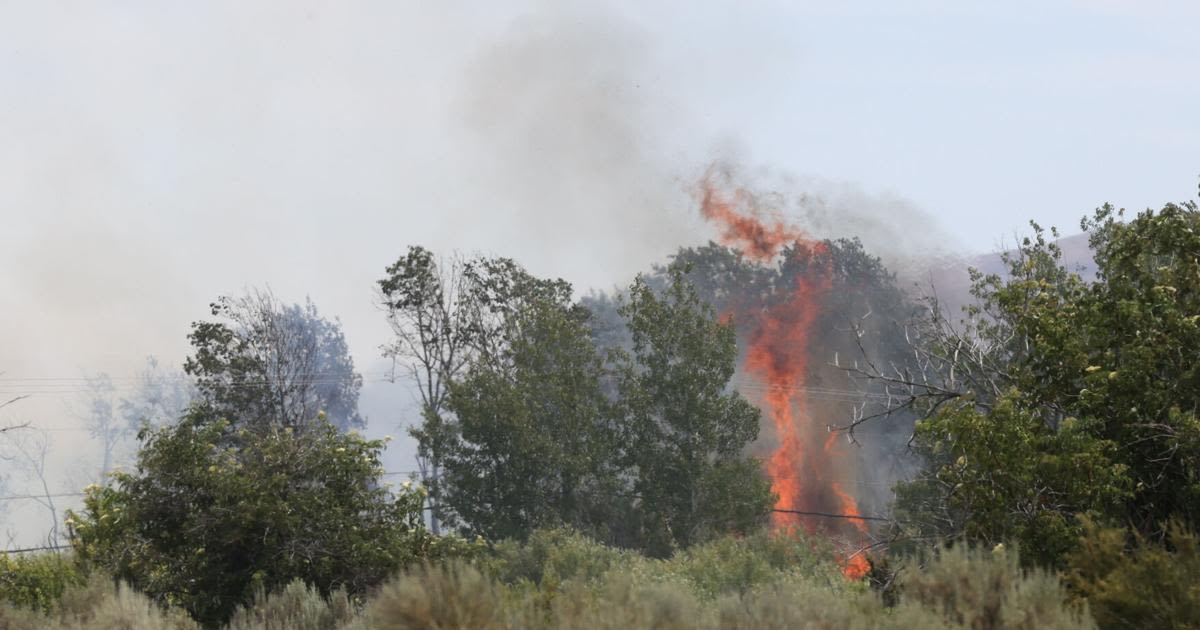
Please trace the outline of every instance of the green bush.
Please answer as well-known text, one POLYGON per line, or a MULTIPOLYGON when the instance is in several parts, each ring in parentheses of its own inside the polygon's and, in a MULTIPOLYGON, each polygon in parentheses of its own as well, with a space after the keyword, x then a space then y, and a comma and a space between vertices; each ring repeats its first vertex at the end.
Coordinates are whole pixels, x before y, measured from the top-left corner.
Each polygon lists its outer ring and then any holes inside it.
POLYGON ((117 473, 112 487, 89 487, 82 514, 69 513, 67 521, 77 553, 164 604, 182 606, 204 625, 224 623, 238 606, 250 602, 259 591, 271 591, 299 578, 325 594, 340 586, 353 595, 363 594, 412 561, 470 548, 465 542, 436 538, 425 530, 421 515, 424 496, 420 488, 405 488, 394 494, 379 484, 381 442, 342 432, 322 420, 299 430, 269 428, 253 432, 223 420, 209 423, 198 413, 166 428, 144 434, 135 473, 117 473))
POLYGON ((0 626, 8 630, 72 630, 82 628, 109 630, 196 630, 200 627, 182 610, 177 608, 165 610, 147 597, 122 584, 115 583, 110 577, 94 572, 84 584, 69 584, 58 599, 45 610, 14 606, 9 604, 0 605, 0 626))
POLYGON ((508 540, 495 545, 492 564, 493 574, 503 582, 512 583, 527 581, 532 583, 556 585, 566 580, 577 580, 594 584, 612 569, 627 566, 640 557, 635 553, 614 549, 593 540, 573 530, 565 528, 535 530, 524 543, 508 540))
MULTIPOLYGON (((416 628, 606 628, 615 630, 693 628, 934 628, 1094 628, 1086 603, 1074 603, 1056 576, 1044 570, 1022 570, 1016 553, 999 547, 990 552, 959 545, 922 558, 897 561, 896 598, 887 602, 864 583, 844 580, 828 551, 799 536, 761 534, 710 541, 664 561, 605 547, 568 530, 537 531, 525 545, 504 542, 489 559, 422 562, 390 578, 362 602, 338 588, 327 596, 298 579, 271 593, 261 590, 251 603, 235 610, 226 628, 233 630, 348 630, 416 628)), ((1196 610, 1179 604, 1195 594, 1196 538, 1179 529, 1172 534, 1172 552, 1151 546, 1127 558, 1120 532, 1096 538, 1095 564, 1078 568, 1075 580, 1085 575, 1102 612, 1121 611, 1126 617, 1104 617, 1111 626, 1188 627, 1196 610)), ((179 607, 161 608, 152 600, 97 572, 86 584, 65 586, 61 597, 41 607, 0 605, 0 628, 128 628, 133 630, 199 627, 179 607)))
POLYGON ((745 537, 726 536, 688 549, 661 563, 648 563, 648 573, 658 575, 660 579, 675 580, 687 585, 700 599, 709 600, 725 594, 743 594, 765 585, 800 578, 810 579, 838 590, 852 587, 843 577, 831 551, 822 542, 808 538, 794 530, 786 532, 760 530, 745 537))
POLYGON ((1089 628, 1096 627, 1086 608, 1071 604, 1069 594, 1055 575, 1040 569, 1021 569, 1017 552, 1006 550, 1001 544, 990 552, 962 545, 940 550, 926 560, 924 567, 913 566, 902 570, 899 580, 902 608, 919 607, 939 613, 945 621, 955 626, 983 630, 1009 628, 1089 628))
MULTIPOLYGON (((750 628, 760 619, 775 618, 752 609, 739 617, 734 612, 758 605, 759 587, 779 587, 774 599, 762 606, 786 607, 785 589, 796 587, 807 593, 822 593, 828 602, 860 602, 842 617, 867 609, 872 596, 866 588, 846 582, 828 550, 798 535, 775 535, 763 531, 743 538, 726 537, 698 545, 667 560, 650 559, 634 552, 612 549, 565 528, 535 531, 524 545, 510 541, 498 544, 485 573, 467 565, 429 566, 404 575, 386 585, 370 605, 371 627, 453 627, 638 628, 717 628, 735 620, 750 628)), ((883 605, 875 601, 875 608, 883 612, 883 605)))
POLYGON ((0 552, 0 600, 18 606, 37 608, 46 612, 60 598, 66 588, 86 582, 86 576, 74 561, 73 556, 55 553, 40 553, 32 555, 11 555, 0 552))
POLYGON ((674 582, 705 601, 730 593, 744 593, 762 585, 803 576, 840 588, 852 588, 843 578, 829 548, 798 533, 772 533, 764 530, 742 537, 726 536, 684 550, 665 560, 648 558, 637 553, 608 547, 570 529, 536 530, 524 544, 506 540, 496 546, 490 567, 494 576, 508 584, 526 583, 544 591, 554 592, 571 582, 598 588, 611 574, 620 573, 642 586, 674 582))
POLYGON ((1200 537, 1177 522, 1168 527, 1167 546, 1150 542, 1139 536, 1133 536, 1133 544, 1129 545, 1129 534, 1125 529, 1103 528, 1085 520, 1086 535, 1082 538, 1079 549, 1069 556, 1068 583, 1087 599, 1100 626, 1104 628, 1123 628, 1136 626, 1147 628, 1200 628, 1200 537))
POLYGON ((939 612, 917 605, 910 605, 887 608, 877 595, 864 591, 833 588, 810 579, 801 578, 772 584, 742 596, 727 596, 718 601, 719 628, 737 630, 809 628, 824 629, 894 628, 900 627, 918 628, 922 630, 952 627, 939 612))
POLYGON ((347 593, 341 589, 333 591, 328 598, 322 596, 320 592, 299 580, 294 580, 281 590, 271 594, 260 592, 251 606, 239 608, 234 614, 227 626, 228 630, 321 630, 365 628, 365 623, 347 593))
POLYGON ((473 566, 460 561, 452 561, 443 566, 427 565, 405 573, 386 583, 379 591, 367 611, 370 627, 382 630, 421 628, 473 628, 481 630, 510 627, 504 620, 503 587, 473 566))
POLYGON ((637 628, 679 629, 712 627, 716 620, 711 607, 703 605, 693 592, 683 585, 674 583, 640 584, 628 573, 614 574, 597 592, 578 587, 568 588, 552 602, 548 611, 531 619, 526 614, 527 624, 550 628, 590 628, 620 630, 637 628))

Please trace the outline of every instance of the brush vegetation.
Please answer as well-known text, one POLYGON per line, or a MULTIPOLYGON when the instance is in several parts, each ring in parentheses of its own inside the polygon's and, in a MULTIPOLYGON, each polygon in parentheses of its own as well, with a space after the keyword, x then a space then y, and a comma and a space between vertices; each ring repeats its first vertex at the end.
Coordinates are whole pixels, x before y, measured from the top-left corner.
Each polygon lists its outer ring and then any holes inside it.
POLYGON ((570 284, 533 277, 509 259, 478 259, 445 266, 417 247, 388 269, 380 294, 397 339, 388 354, 409 362, 421 393, 422 423, 414 429, 422 477, 393 488, 382 482, 381 441, 366 439, 304 409, 338 399, 351 418, 356 388, 304 393, 239 387, 244 375, 302 374, 313 357, 295 348, 341 348, 336 323, 323 322, 325 345, 273 343, 269 316, 195 327, 189 369, 201 395, 176 422, 141 432, 136 466, 87 491, 82 509, 68 516, 72 555, 0 556, 0 627, 5 628, 933 628, 1200 628, 1200 288, 1200 208, 1189 202, 1126 218, 1107 206, 1085 222, 1097 268, 1093 278, 1066 268, 1057 245, 1040 229, 1005 258, 1004 274, 974 274, 974 303, 952 324, 933 301, 923 309, 894 286, 894 277, 853 242, 825 243, 823 269, 836 269, 836 298, 818 320, 830 330, 816 345, 844 356, 847 333, 865 356, 845 370, 871 395, 840 431, 853 438, 915 452, 914 470, 894 488, 891 522, 873 527, 874 543, 859 551, 842 547, 831 524, 767 531, 773 497, 758 460, 746 455, 761 423, 755 408, 734 390, 738 324, 717 318, 715 304, 761 307, 808 271, 785 251, 777 270, 717 246, 682 251, 672 266, 639 278, 624 295, 573 302, 570 284), (896 317, 900 327, 837 328, 838 321, 863 321, 870 312, 896 317), (844 578, 843 564, 863 553, 872 567, 863 581, 844 578))
MULTIPOLYGON (((236 609, 224 627, 239 630, 276 629, 459 628, 885 628, 905 625, 926 628, 1094 628, 1086 604, 1075 601, 1054 573, 1021 567, 1014 552, 948 548, 905 562, 891 603, 865 583, 845 580, 832 554, 816 541, 801 536, 758 533, 744 538, 722 537, 663 560, 604 546, 568 529, 534 531, 527 543, 506 542, 476 559, 420 563, 398 573, 360 598, 339 589, 326 594, 298 579, 270 593, 261 590, 249 603, 236 609)), ((0 607, 0 624, 7 628, 84 627, 109 628, 199 628, 183 608, 163 605, 97 570, 84 581, 70 584, 50 606, 38 607, 9 602, 0 607)))

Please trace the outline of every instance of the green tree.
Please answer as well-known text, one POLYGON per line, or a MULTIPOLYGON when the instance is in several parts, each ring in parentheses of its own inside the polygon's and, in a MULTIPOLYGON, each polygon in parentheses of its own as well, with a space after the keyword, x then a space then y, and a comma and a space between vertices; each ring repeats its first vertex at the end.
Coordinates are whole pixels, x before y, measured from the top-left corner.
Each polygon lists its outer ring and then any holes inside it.
POLYGON ((185 361, 184 371, 196 379, 200 406, 212 419, 227 418, 247 426, 280 425, 302 430, 322 411, 336 425, 343 428, 363 427, 364 422, 357 410, 361 377, 355 370, 339 323, 322 318, 312 303, 284 305, 269 291, 254 290, 240 297, 222 297, 210 307, 218 321, 194 322, 189 338, 195 353, 185 361))
POLYGON ((439 553, 452 543, 428 535, 421 519, 422 490, 408 487, 394 494, 379 484, 381 442, 342 432, 322 418, 302 432, 283 427, 254 432, 224 420, 210 421, 195 411, 176 425, 144 430, 135 472, 116 472, 109 487, 89 486, 82 510, 67 517, 72 543, 80 559, 97 564, 160 602, 185 607, 197 620, 209 625, 220 623, 239 605, 249 603, 258 590, 278 588, 297 577, 327 593, 340 587, 359 595, 411 561, 439 553))
POLYGON ((1017 390, 1011 390, 983 412, 969 397, 949 403, 928 419, 917 421, 914 446, 930 466, 910 481, 897 486, 897 517, 922 538, 961 538, 989 546, 1004 542, 1017 543, 1027 561, 1055 565, 1076 543, 1080 531, 1075 515, 1112 516, 1129 493, 1128 468, 1116 462, 1117 450, 1114 442, 1098 437, 1090 423, 1070 417, 1053 430, 1041 415, 1022 402, 1017 390))
POLYGON ((1035 235, 1006 257, 1008 276, 974 274, 974 292, 978 300, 959 329, 932 318, 920 330, 917 353, 926 371, 901 383, 929 417, 917 426, 913 444, 930 464, 925 473, 898 490, 901 510, 938 535, 988 541, 1015 537, 1028 547, 1030 560, 1059 564, 1081 529, 1075 517, 1084 513, 1102 521, 1125 523, 1150 539, 1160 539, 1171 517, 1194 529, 1200 516, 1200 372, 1194 351, 1200 344, 1200 215, 1195 204, 1169 205, 1157 212, 1148 209, 1128 221, 1107 205, 1085 222, 1098 271, 1095 280, 1086 281, 1061 265, 1061 250, 1035 225, 1035 235))
POLYGON ((421 403, 419 424, 408 426, 408 432, 418 441, 417 461, 423 483, 429 490, 430 522, 434 534, 440 533, 441 521, 447 516, 442 495, 442 469, 457 432, 452 418, 448 418, 444 408, 449 392, 449 383, 466 369, 478 337, 466 289, 467 262, 457 257, 439 261, 431 251, 419 246, 411 246, 406 253, 386 269, 386 276, 378 282, 381 301, 395 338, 382 348, 385 355, 408 371, 421 403))
POLYGON ((758 461, 741 455, 745 446, 759 435, 759 410, 727 387, 735 369, 736 348, 733 325, 717 322, 712 307, 703 302, 681 268, 672 269, 667 286, 657 294, 641 276, 630 288, 628 301, 621 309, 632 335, 632 352, 624 359, 619 386, 622 410, 621 441, 626 447, 623 462, 633 470, 632 491, 637 500, 636 511, 642 546, 652 555, 667 556, 675 547, 685 547, 721 532, 747 530, 763 522, 775 500, 758 461))
POLYGON ((1085 597, 1101 628, 1195 628, 1200 622, 1200 586, 1195 578, 1200 574, 1200 536, 1174 520, 1168 524, 1165 544, 1150 541, 1125 529, 1100 527, 1089 519, 1084 519, 1085 533, 1078 548, 1069 554, 1069 568, 1065 580, 1075 591, 1085 597))
POLYGON ((617 482, 616 443, 610 403, 600 388, 604 365, 588 334, 587 311, 572 304, 569 284, 535 279, 504 261, 499 269, 492 261, 490 270, 477 270, 475 289, 488 295, 480 301, 495 317, 488 343, 482 347, 462 378, 452 383, 447 406, 457 419, 458 439, 445 460, 445 499, 471 530, 492 539, 523 538, 538 527, 566 524, 605 539, 617 482))

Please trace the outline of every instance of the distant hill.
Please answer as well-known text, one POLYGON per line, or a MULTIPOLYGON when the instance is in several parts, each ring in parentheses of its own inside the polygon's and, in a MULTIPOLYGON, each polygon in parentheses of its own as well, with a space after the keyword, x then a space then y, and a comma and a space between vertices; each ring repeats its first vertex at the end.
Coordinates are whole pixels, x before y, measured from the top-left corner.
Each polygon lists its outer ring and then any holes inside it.
MULTIPOLYGON (((918 282, 917 290, 924 294, 934 291, 948 317, 956 319, 962 307, 971 302, 968 268, 975 268, 986 274, 1006 274, 1006 268, 1001 258, 1002 252, 997 252, 942 262, 930 269, 929 275, 918 282)), ((1057 242, 1063 253, 1063 262, 1069 269, 1078 273, 1086 279, 1092 279, 1096 270, 1086 233, 1082 233, 1061 238, 1057 242)))

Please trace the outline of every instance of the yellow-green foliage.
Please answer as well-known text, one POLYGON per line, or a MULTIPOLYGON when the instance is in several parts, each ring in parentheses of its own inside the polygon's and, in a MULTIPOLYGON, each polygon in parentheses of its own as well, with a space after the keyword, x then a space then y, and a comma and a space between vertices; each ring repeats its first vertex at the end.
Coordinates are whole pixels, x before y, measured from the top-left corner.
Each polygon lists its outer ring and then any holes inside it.
MULTIPOLYGON (((502 544, 490 561, 457 559, 415 566, 393 577, 360 603, 336 589, 329 598, 298 580, 267 596, 260 592, 252 604, 234 611, 229 630, 348 630, 418 628, 592 628, 622 630, 645 628, 677 629, 839 628, 1093 628, 1087 608, 1074 604, 1055 576, 1046 572, 1022 570, 1014 552, 969 550, 963 546, 941 551, 922 562, 910 561, 900 569, 897 603, 891 607, 863 584, 844 580, 828 552, 799 536, 757 535, 713 541, 663 561, 605 547, 567 530, 536 532, 527 545, 502 544)), ((198 627, 179 608, 159 609, 153 601, 97 573, 86 585, 68 587, 47 612, 27 606, 0 607, 0 628, 127 628, 132 630, 198 627)))
POLYGON ((744 537, 728 536, 688 549, 661 563, 647 562, 650 575, 659 574, 664 578, 683 583, 702 599, 709 600, 725 594, 743 594, 762 586, 802 578, 839 592, 851 586, 844 580, 831 552, 821 541, 807 538, 794 531, 788 534, 760 531, 744 537))
POLYGON ((1124 529, 1102 528, 1085 521, 1087 535, 1081 541, 1080 548, 1069 556, 1070 572, 1067 579, 1069 584, 1088 600, 1100 626, 1106 628, 1144 627, 1149 628, 1200 628, 1200 536, 1175 522, 1168 529, 1169 548, 1136 537, 1133 547, 1127 545, 1128 533, 1124 529))
POLYGON ((47 610, 60 599, 67 586, 83 584, 87 578, 79 569, 71 556, 54 553, 40 553, 32 555, 11 555, 0 552, 0 601, 7 602, 18 606, 31 607, 47 610))
POLYGON ((798 628, 823 629, 908 628, 930 630, 953 627, 942 616, 939 611, 917 605, 902 605, 895 608, 885 607, 878 596, 871 592, 838 590, 805 578, 794 581, 774 584, 743 596, 727 596, 718 602, 718 627, 731 630, 784 629, 798 628))
POLYGON ((10 604, 0 605, 0 626, 8 630, 63 630, 83 628, 102 630, 195 630, 200 627, 181 609, 164 610, 148 598, 124 585, 114 583, 112 579, 97 573, 81 586, 73 584, 64 589, 62 596, 44 611, 10 604))
POLYGON ((902 607, 916 606, 941 613, 944 620, 956 627, 967 627, 980 630, 1008 628, 1092 628, 1094 624, 1085 607, 1070 606, 1068 594, 1055 575, 1040 569, 1023 570, 1020 566, 1017 554, 998 545, 991 551, 963 546, 940 550, 927 560, 924 567, 909 567, 902 570, 899 587, 902 607))
POLYGON ((502 597, 502 587, 471 565, 456 560, 443 566, 426 566, 406 573, 390 581, 382 587, 368 609, 369 626, 381 630, 419 628, 473 628, 481 630, 506 627, 502 597))
POLYGON ((429 534, 422 521, 423 490, 403 487, 392 492, 378 483, 383 442, 343 432, 321 418, 299 432, 270 428, 254 432, 227 420, 209 421, 199 408, 178 423, 144 434, 135 472, 114 474, 111 486, 88 488, 82 511, 69 513, 70 540, 80 557, 130 584, 163 604, 180 605, 205 625, 224 624, 238 607, 252 601, 257 591, 281 589, 296 578, 327 592, 340 587, 360 597, 406 565, 442 553, 456 553, 470 546, 429 534))
POLYGON ((298 580, 294 580, 280 591, 268 595, 260 592, 251 606, 239 608, 234 614, 228 625, 228 630, 329 630, 335 628, 346 630, 366 627, 351 599, 344 590, 335 590, 328 598, 324 597, 315 589, 298 580))
POLYGON ((502 581, 509 583, 526 582, 555 586, 566 580, 595 582, 612 569, 628 567, 631 563, 640 558, 637 554, 608 547, 567 528, 537 530, 532 533, 526 542, 504 541, 496 546, 491 566, 493 574, 502 581))
POLYGON ((743 537, 726 536, 682 551, 665 560, 649 558, 636 553, 607 547, 569 529, 535 531, 525 543, 505 542, 498 545, 491 564, 492 574, 504 583, 521 584, 551 593, 571 583, 598 586, 612 573, 621 573, 636 585, 676 583, 706 602, 724 594, 746 592, 759 586, 800 576, 809 577, 835 588, 848 587, 833 559, 832 552, 820 543, 797 534, 781 535, 762 531, 743 537))
POLYGON ((949 549, 932 556, 922 567, 914 563, 902 571, 900 602, 887 608, 877 594, 841 578, 835 565, 801 538, 761 536, 715 541, 664 561, 607 549, 567 531, 536 533, 528 546, 504 545, 490 577, 470 565, 430 566, 402 575, 385 586, 370 606, 369 627, 398 628, 476 627, 485 628, 935 628, 1094 628, 1086 609, 1073 603, 1053 574, 1021 569, 1015 552, 949 549))

